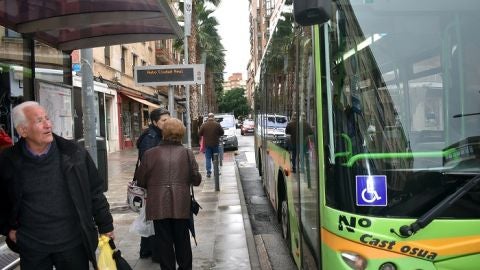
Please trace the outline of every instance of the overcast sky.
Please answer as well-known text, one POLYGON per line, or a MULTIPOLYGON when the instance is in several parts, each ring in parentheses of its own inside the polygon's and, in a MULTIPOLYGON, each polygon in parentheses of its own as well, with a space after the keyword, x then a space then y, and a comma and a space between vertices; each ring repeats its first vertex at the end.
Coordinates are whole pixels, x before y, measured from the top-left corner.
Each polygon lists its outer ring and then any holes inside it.
POLYGON ((247 65, 250 57, 249 26, 249 4, 248 0, 221 0, 221 2, 213 14, 217 19, 219 23, 218 32, 222 39, 222 44, 226 50, 225 55, 226 65, 224 77, 226 80, 233 72, 241 72, 243 75, 243 79, 246 80, 247 72, 247 65))

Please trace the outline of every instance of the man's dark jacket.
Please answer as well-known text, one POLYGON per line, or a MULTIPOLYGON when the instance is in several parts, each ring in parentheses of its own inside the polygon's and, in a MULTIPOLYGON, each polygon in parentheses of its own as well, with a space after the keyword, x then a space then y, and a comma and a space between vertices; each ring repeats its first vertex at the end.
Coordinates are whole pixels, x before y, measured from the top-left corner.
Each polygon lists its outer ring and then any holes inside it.
POLYGON ((163 138, 162 137, 162 133, 160 129, 152 124, 150 124, 148 128, 144 131, 137 141, 137 147, 139 151, 138 156, 141 160, 141 156, 142 157, 144 152, 149 149, 159 145, 163 138))
MULTIPOLYGON (((109 210, 109 205, 103 193, 104 187, 104 180, 99 177, 95 164, 86 150, 75 143, 58 136, 54 134, 54 138, 61 156, 61 166, 64 178, 66 182, 70 196, 72 200, 78 216, 81 228, 82 241, 87 251, 89 257, 96 270, 96 258, 95 253, 98 243, 98 233, 102 234, 113 231, 113 219, 109 210)), ((26 142, 22 138, 18 143, 2 152, 0 155, 0 192, 0 233, 8 237, 8 232, 13 229, 17 229, 22 226, 17 221, 18 214, 22 200, 22 181, 20 172, 23 167, 24 157, 22 153, 22 144, 26 142)))
POLYGON ((199 132, 199 137, 203 136, 203 138, 205 146, 210 147, 214 147, 219 145, 219 138, 224 135, 224 131, 220 124, 217 122, 212 118, 208 118, 206 122, 201 125, 199 132))

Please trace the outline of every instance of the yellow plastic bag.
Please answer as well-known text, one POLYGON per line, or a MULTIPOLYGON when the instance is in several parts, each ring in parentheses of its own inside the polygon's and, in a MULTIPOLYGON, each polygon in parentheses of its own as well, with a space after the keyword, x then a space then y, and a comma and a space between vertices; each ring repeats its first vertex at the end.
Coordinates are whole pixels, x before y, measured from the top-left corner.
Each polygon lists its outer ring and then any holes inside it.
POLYGON ((99 239, 99 253, 97 262, 98 266, 98 270, 117 270, 115 260, 114 262, 113 255, 113 251, 109 244, 109 237, 102 235, 99 239))

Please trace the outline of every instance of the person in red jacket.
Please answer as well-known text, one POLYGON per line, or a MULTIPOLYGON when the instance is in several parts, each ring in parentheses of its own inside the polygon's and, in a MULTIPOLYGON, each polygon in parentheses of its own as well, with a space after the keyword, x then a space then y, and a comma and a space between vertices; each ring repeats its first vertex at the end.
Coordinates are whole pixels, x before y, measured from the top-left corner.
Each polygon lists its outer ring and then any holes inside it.
POLYGON ((10 137, 1 126, 0 129, 0 152, 6 148, 7 148, 13 145, 12 139, 10 137))

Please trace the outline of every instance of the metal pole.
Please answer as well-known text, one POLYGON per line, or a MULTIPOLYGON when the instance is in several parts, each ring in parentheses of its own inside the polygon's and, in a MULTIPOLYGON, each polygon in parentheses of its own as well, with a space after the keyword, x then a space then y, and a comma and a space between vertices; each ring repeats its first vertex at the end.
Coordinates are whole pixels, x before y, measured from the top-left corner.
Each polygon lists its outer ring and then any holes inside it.
POLYGON ((98 167, 97 151, 96 132, 94 105, 95 100, 94 95, 93 72, 93 50, 90 48, 86 49, 81 49, 81 61, 82 83, 82 101, 83 119, 85 147, 89 153, 93 160, 96 166, 98 167))
MULTIPOLYGON (((187 138, 187 148, 191 149, 191 128, 190 109, 190 87, 189 85, 185 85, 186 103, 186 118, 187 138)), ((184 42, 185 46, 184 51, 185 49, 185 55, 184 64, 188 64, 188 36, 185 35, 184 42)))
POLYGON ((202 85, 204 84, 200 85, 200 109, 201 115, 199 116, 203 116, 204 114, 204 102, 203 98, 204 94, 204 85, 202 85))
POLYGON ((218 153, 214 153, 213 156, 214 173, 215 187, 215 191, 220 191, 219 182, 219 155, 218 153))
MULTIPOLYGON (((193 7, 192 4, 192 0, 185 0, 184 3, 184 56, 185 56, 184 60, 184 64, 189 64, 188 42, 188 38, 191 34, 191 16, 193 7)), ((191 123, 190 100, 190 86, 185 84, 186 106, 186 118, 187 140, 187 148, 191 149, 191 123)))
POLYGON ((224 138, 222 137, 220 138, 219 149, 219 165, 222 166, 223 166, 223 162, 224 150, 224 138))
POLYGON ((169 84, 168 93, 168 107, 170 114, 172 117, 176 117, 176 115, 174 105, 174 86, 170 85, 169 84))

